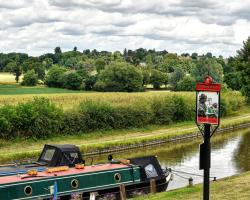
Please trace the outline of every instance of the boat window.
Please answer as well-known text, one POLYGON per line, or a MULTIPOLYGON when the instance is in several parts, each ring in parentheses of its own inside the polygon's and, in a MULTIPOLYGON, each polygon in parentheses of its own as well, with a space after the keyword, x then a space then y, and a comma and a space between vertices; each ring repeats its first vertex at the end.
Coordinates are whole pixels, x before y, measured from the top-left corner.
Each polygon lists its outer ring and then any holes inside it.
POLYGON ((49 161, 51 161, 55 152, 55 149, 47 149, 43 155, 42 158, 42 160, 49 161))
POLYGON ((156 177, 158 176, 157 172, 155 168, 152 164, 148 164, 145 168, 145 171, 147 178, 151 178, 156 177))

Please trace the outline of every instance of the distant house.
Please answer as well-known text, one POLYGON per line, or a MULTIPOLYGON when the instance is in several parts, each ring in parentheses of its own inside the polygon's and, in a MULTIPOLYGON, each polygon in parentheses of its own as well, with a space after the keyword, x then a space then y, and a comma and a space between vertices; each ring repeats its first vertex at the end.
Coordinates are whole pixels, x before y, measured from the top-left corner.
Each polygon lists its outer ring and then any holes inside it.
POLYGON ((148 65, 144 62, 141 62, 138 64, 142 67, 146 67, 148 65))

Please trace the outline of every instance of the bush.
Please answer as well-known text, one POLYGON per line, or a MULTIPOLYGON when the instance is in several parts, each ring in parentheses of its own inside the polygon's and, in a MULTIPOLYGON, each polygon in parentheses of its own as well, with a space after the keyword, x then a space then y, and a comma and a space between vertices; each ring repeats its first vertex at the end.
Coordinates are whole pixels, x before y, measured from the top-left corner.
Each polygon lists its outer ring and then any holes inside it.
POLYGON ((177 84, 177 86, 176 90, 179 91, 194 91, 196 86, 196 81, 193 77, 189 76, 185 76, 184 78, 180 80, 177 84))
POLYGON ((38 82, 38 76, 35 72, 34 70, 31 70, 27 71, 24 75, 23 80, 21 84, 27 86, 36 86, 38 82))
POLYGON ((150 81, 150 82, 153 86, 154 89, 160 89, 160 88, 163 84, 167 84, 168 79, 168 75, 167 74, 162 72, 158 70, 153 69, 151 72, 150 81))
MULTIPOLYGON (((30 137, 47 137, 58 133, 69 134, 73 134, 94 131, 92 130, 112 129, 131 128, 142 127, 151 124, 169 124, 174 122, 183 121, 194 119, 195 109, 195 100, 194 96, 190 99, 191 95, 181 94, 162 96, 156 96, 149 99, 143 98, 138 101, 134 101, 113 105, 102 101, 86 100, 79 105, 75 110, 68 110, 64 112, 53 104, 48 99, 42 98, 35 98, 34 100, 14 106, 7 105, 0 107, 0 137, 3 138, 30 137)), ((223 93, 221 101, 221 115, 226 116, 239 109, 245 102, 243 97, 237 92, 231 92, 229 93, 223 93)))
POLYGON ((173 98, 171 97, 166 97, 164 98, 155 98, 152 103, 152 108, 154 115, 151 121, 151 123, 158 124, 169 124, 173 121, 174 105, 173 98))
POLYGON ((45 84, 50 87, 62 87, 63 85, 63 77, 65 71, 67 71, 63 68, 59 66, 55 65, 48 71, 48 73, 45 79, 45 84))
POLYGON ((100 91, 104 91, 119 92, 117 91, 124 92, 133 92, 142 91, 143 89, 143 77, 141 71, 139 70, 135 67, 126 63, 119 63, 115 62, 117 63, 113 63, 103 70, 101 71, 97 81, 94 87, 95 90, 100 91))
POLYGON ((116 108, 115 119, 115 128, 127 128, 138 127, 142 127, 149 124, 153 116, 153 112, 150 106, 146 103, 141 102, 133 105, 119 106, 116 108))
POLYGON ((65 73, 62 79, 64 89, 65 88, 74 90, 78 90, 82 88, 83 81, 81 76, 76 72, 68 72, 70 73, 65 73))
POLYGON ((90 100, 86 100, 79 105, 78 110, 78 111, 81 116, 82 123, 84 123, 85 129, 86 130, 88 131, 98 129, 109 129, 114 127, 115 120, 114 117, 114 108, 110 105, 106 103, 100 103, 90 100))

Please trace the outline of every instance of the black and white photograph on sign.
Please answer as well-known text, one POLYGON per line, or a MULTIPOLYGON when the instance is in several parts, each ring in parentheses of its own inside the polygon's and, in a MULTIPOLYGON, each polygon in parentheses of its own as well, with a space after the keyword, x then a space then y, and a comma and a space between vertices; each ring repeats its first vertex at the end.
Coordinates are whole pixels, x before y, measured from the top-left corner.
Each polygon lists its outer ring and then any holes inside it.
POLYGON ((198 92, 197 97, 197 121, 198 123, 202 123, 217 124, 218 122, 218 118, 219 112, 218 107, 219 109, 219 93, 215 92, 198 92))

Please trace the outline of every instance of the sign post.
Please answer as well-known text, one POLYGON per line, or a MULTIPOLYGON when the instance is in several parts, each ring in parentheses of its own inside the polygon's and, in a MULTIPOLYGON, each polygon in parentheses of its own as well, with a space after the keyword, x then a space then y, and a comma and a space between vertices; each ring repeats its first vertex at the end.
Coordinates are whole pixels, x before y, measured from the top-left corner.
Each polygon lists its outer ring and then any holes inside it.
POLYGON ((203 196, 203 200, 209 200, 209 185, 210 181, 211 151, 211 146, 210 139, 216 130, 219 126, 220 120, 220 96, 221 84, 213 83, 212 77, 207 76, 203 83, 197 83, 196 88, 196 123, 202 135, 203 135, 204 141, 200 146, 200 170, 204 170, 204 175, 203 196))

